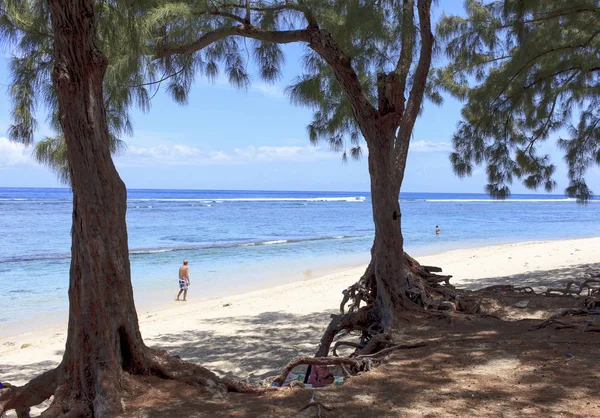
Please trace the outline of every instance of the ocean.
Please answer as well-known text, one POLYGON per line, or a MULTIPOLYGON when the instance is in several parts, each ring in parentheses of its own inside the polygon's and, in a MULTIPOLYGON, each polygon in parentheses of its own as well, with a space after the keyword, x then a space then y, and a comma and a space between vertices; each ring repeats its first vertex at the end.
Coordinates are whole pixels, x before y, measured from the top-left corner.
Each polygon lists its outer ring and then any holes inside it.
MULTIPOLYGON (((369 192, 333 192, 194 190, 129 190, 127 219, 133 287, 138 311, 150 310, 171 304, 177 292, 177 270, 183 259, 189 259, 191 283, 188 299, 218 297, 287 282, 315 277, 332 269, 367 263, 374 233, 369 192)), ((27 324, 27 329, 66 319, 72 202, 69 189, 0 188, 0 334, 12 333, 27 324)), ((514 195, 507 201, 496 201, 483 194, 402 193, 400 199, 405 250, 415 257, 454 249, 512 242, 546 240, 597 236, 600 229, 599 200, 583 206, 561 195, 514 195), (441 235, 435 235, 436 224, 441 228, 441 235)))

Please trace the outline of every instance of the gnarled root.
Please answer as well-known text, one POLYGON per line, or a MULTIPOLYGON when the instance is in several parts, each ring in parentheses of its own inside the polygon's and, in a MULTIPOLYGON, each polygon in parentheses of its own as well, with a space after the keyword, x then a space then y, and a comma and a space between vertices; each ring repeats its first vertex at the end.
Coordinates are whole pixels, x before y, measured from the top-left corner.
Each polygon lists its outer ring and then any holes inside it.
POLYGON ((600 311, 596 310, 590 310, 575 308, 570 308, 562 311, 552 316, 538 325, 531 328, 531 330, 536 330, 544 328, 550 325, 554 325, 555 329, 576 328, 581 327, 583 332, 600 332, 600 327, 596 326, 592 326, 593 318, 592 320, 580 319, 583 317, 596 316, 600 316, 600 311), (568 321, 558 318, 566 318, 568 317, 575 317, 575 321, 568 321))
POLYGON ((400 344, 392 346, 373 354, 362 354, 351 357, 313 357, 303 356, 295 358, 284 367, 281 374, 272 381, 280 386, 284 383, 290 372, 296 367, 301 365, 322 366, 345 366, 350 369, 353 375, 361 371, 366 371, 371 370, 375 363, 380 361, 384 356, 389 354, 394 351, 402 349, 412 349, 426 346, 425 341, 412 344, 400 344))
MULTIPOLYGON (((441 271, 441 268, 429 266, 422 266, 413 258, 406 253, 404 253, 405 272, 409 278, 409 284, 405 291, 409 300, 426 309, 437 309, 440 302, 454 298, 456 294, 453 287, 449 282, 451 275, 443 275, 435 274, 434 271, 441 271)), ((343 297, 340 307, 340 312, 344 314, 346 305, 348 305, 348 313, 356 312, 362 305, 371 306, 375 302, 376 296, 376 281, 373 263, 371 263, 359 281, 343 291, 343 297)))
MULTIPOLYGON (((355 358, 359 355, 376 353, 393 345, 387 331, 382 325, 382 316, 381 307, 377 307, 377 283, 375 273, 375 264, 372 260, 365 272, 358 282, 344 290, 340 308, 341 315, 333 315, 332 320, 323 335, 316 357, 327 357, 334 338, 341 332, 362 331, 359 343, 352 343, 345 341, 336 343, 333 353, 337 357, 337 348, 344 345, 357 348, 349 358, 355 358), (347 305, 348 313, 344 314, 347 305)), ((457 292, 449 282, 451 276, 433 273, 441 271, 439 267, 422 266, 414 259, 407 254, 403 252, 406 281, 403 298, 408 303, 408 307, 414 306, 418 309, 431 310, 437 311, 446 309, 455 310, 466 307, 468 301, 464 300, 460 305, 455 302, 457 298, 457 292)), ((475 309, 469 304, 469 311, 479 310, 479 300, 475 309)), ((307 379, 311 369, 310 365, 307 374, 307 379)))
POLYGON ((207 391, 217 397, 222 397, 227 392, 252 393, 263 393, 267 388, 259 386, 252 385, 240 379, 230 378, 220 378, 215 374, 206 368, 193 363, 186 362, 182 360, 177 356, 171 356, 165 351, 151 350, 154 356, 153 361, 154 365, 153 374, 192 385, 205 387, 207 391))
POLYGON ((13 386, 3 381, 4 388, 0 390, 0 415, 9 410, 15 410, 19 418, 29 417, 29 411, 32 406, 38 405, 51 397, 54 393, 57 387, 60 370, 60 366, 57 368, 46 372, 33 379, 25 385, 21 387, 13 386))
POLYGON ((596 278, 586 280, 580 283, 575 281, 569 281, 565 288, 561 289, 557 288, 550 288, 546 290, 545 294, 548 295, 560 294, 561 296, 572 295, 580 295, 584 289, 587 289, 587 296, 591 296, 600 295, 600 288, 591 285, 595 283, 600 284, 600 279, 594 279, 596 278))
POLYGON ((477 292, 481 293, 483 292, 504 293, 509 293, 513 292, 518 293, 535 293, 533 289, 529 286, 521 287, 516 287, 512 285, 493 285, 478 289, 477 292))
POLYGON ((321 412, 321 408, 328 411, 332 411, 333 409, 315 400, 315 393, 313 390, 311 397, 311 399, 309 403, 299 410, 299 413, 311 407, 316 407, 317 418, 322 418, 321 412))
MULTIPOLYGON (((63 363, 55 369, 46 372, 32 380, 22 387, 13 386, 3 381, 6 388, 0 390, 0 415, 9 410, 15 410, 19 418, 28 418, 30 407, 38 405, 54 395, 54 400, 42 416, 59 417, 79 417, 88 416, 111 417, 119 414, 120 407, 121 373, 128 373, 123 370, 100 370, 95 378, 95 392, 89 404, 77 397, 72 396, 72 389, 63 363)), ((178 357, 171 356, 165 351, 146 348, 147 368, 128 371, 133 375, 152 375, 167 379, 176 380, 191 385, 204 387, 208 393, 215 397, 222 397, 228 392, 259 393, 269 389, 251 385, 244 381, 231 378, 222 379, 204 367, 183 361, 178 357)))
POLYGON ((376 318, 373 318, 374 310, 370 307, 364 307, 355 312, 342 315, 332 315, 332 319, 329 325, 321 339, 319 348, 315 357, 324 357, 328 356, 331 344, 336 334, 342 330, 351 331, 357 330, 364 331, 375 321, 376 323, 376 318))

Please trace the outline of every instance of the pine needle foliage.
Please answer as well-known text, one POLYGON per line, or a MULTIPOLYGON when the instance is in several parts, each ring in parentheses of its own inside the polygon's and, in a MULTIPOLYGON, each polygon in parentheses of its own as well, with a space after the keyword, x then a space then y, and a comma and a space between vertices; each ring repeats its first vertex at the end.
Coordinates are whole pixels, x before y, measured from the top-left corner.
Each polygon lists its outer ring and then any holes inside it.
MULTIPOLYGON (((148 111, 152 98, 161 86, 177 103, 186 104, 194 80, 202 76, 214 81, 223 74, 233 86, 246 90, 254 78, 271 84, 279 80, 285 59, 281 44, 293 42, 308 43, 307 39, 280 40, 255 34, 268 32, 285 35, 315 27, 326 29, 344 55, 348 56, 365 99, 374 109, 378 107, 378 76, 396 73, 404 80, 402 95, 411 91, 418 60, 414 59, 421 45, 416 15, 417 5, 411 0, 271 0, 239 1, 195 0, 102 0, 97 2, 99 39, 109 64, 105 77, 105 96, 111 137, 115 141, 132 131, 129 111, 133 105, 148 111), (400 67, 401 52, 409 59, 400 67), (410 9, 410 19, 401 24, 410 9)), ((66 156, 58 147, 61 136, 57 115, 57 101, 52 82, 52 34, 46 3, 42 0, 0 0, 0 41, 14 54, 11 64, 12 82, 13 122, 9 134, 12 140, 32 145, 38 123, 36 117, 43 108, 57 134, 39 143, 39 150, 34 154, 44 163, 55 167, 58 173, 65 173, 66 161, 54 161, 51 157, 66 156)), ((353 109, 335 73, 327 62, 307 46, 302 61, 303 71, 286 90, 292 103, 314 109, 313 120, 306 129, 313 144, 324 140, 334 151, 342 152, 342 158, 360 158, 363 152, 361 145, 362 134, 353 109)), ((424 94, 438 104, 442 96, 429 84, 424 94)))
POLYGON ((510 184, 517 178, 530 190, 541 187, 550 192, 557 186, 554 180, 555 167, 548 155, 539 153, 543 144, 552 134, 568 136, 558 141, 558 146, 563 150, 570 183, 564 193, 583 203, 593 196, 584 179, 588 168, 600 162, 600 0, 509 0, 488 2, 466 0, 466 17, 445 16, 438 25, 438 33, 445 42, 445 51, 451 63, 436 74, 439 85, 466 102, 462 110, 462 120, 453 139, 454 151, 449 158, 458 176, 470 176, 474 165, 485 164, 488 178, 487 192, 496 198, 506 198, 510 193, 510 184))
MULTIPOLYGON (((171 79, 169 89, 176 101, 184 101, 190 87, 190 79, 194 74, 208 76, 211 80, 223 73, 233 85, 246 89, 254 77, 268 83, 274 82, 280 78, 284 55, 279 44, 293 42, 307 43, 299 40, 269 41, 244 29, 285 33, 304 30, 312 25, 328 30, 343 52, 351 58, 352 66, 357 75, 364 93, 373 106, 377 106, 377 75, 393 72, 399 60, 403 33, 412 38, 411 56, 420 46, 417 28, 414 21, 405 29, 401 23, 406 1, 397 0, 377 1, 353 0, 219 1, 208 0, 158 2, 146 16, 145 21, 158 46, 156 58, 165 71, 172 71, 176 61, 191 59, 190 72, 184 76, 171 79), (252 63, 257 68, 253 73, 252 63)), ((301 61, 303 71, 285 91, 293 104, 314 109, 313 120, 307 127, 308 136, 313 144, 324 141, 335 151, 341 152, 344 160, 349 157, 358 159, 362 154, 361 142, 362 136, 351 107, 342 87, 327 62, 307 46, 301 61)), ((425 93, 438 104, 442 97, 431 87, 425 93)), ((406 71, 411 71, 407 85, 410 92, 414 64, 406 71)))
MULTIPOLYGON (((11 83, 8 90, 12 106, 12 123, 7 134, 11 140, 28 145, 35 145, 33 155, 39 162, 48 166, 56 172, 61 182, 69 184, 70 174, 66 150, 58 117, 58 102, 51 75, 54 67, 53 54, 53 38, 47 2, 42 0, 0 0, 0 43, 12 56, 10 61, 11 83), (35 143, 36 130, 39 125, 37 117, 40 113, 46 113, 49 125, 57 134, 35 143)), ((119 138, 123 135, 132 135, 132 126, 128 111, 134 104, 147 111, 149 105, 149 92, 144 84, 147 74, 145 70, 142 38, 136 11, 136 1, 119 2, 99 1, 96 10, 101 21, 99 37, 102 44, 101 48, 108 57, 109 63, 105 78, 105 95, 111 151, 116 152, 124 148, 124 143, 119 138)))

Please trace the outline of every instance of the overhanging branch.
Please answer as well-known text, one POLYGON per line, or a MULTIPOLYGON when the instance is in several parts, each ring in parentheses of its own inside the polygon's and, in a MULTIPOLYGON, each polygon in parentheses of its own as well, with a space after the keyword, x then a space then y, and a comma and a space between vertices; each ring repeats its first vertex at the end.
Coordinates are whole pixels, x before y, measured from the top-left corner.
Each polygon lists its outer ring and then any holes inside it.
POLYGON ((246 24, 236 26, 219 28, 205 34, 195 41, 190 43, 180 45, 158 44, 154 59, 159 59, 178 54, 193 54, 214 43, 229 36, 239 36, 272 43, 283 44, 298 42, 306 43, 329 64, 352 106, 353 111, 358 121, 365 122, 378 116, 376 109, 373 107, 365 93, 351 64, 351 60, 344 52, 328 31, 310 25, 308 29, 297 30, 277 31, 265 30, 253 25, 246 24))
POLYGON ((230 36, 240 36, 259 40, 267 42, 282 44, 297 42, 310 42, 310 37, 307 30, 273 31, 263 30, 255 26, 249 25, 239 25, 230 27, 221 27, 205 34, 195 41, 190 43, 179 45, 158 45, 154 59, 160 59, 171 55, 184 54, 192 54, 199 51, 215 42, 230 36))
POLYGON ((584 42, 579 44, 571 45, 567 45, 546 50, 542 51, 531 58, 517 71, 513 74, 503 88, 494 99, 491 103, 492 107, 515 79, 535 61, 540 58, 548 54, 554 53, 560 51, 572 49, 584 48, 590 45, 593 40, 600 34, 600 29, 591 34, 591 36, 584 42))

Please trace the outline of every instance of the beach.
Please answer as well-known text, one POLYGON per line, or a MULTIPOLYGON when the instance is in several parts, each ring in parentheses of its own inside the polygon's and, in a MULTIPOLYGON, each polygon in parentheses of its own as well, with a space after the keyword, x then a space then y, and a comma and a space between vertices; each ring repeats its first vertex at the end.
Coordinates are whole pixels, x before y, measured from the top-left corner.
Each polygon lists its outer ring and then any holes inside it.
MULTIPOLYGON (((370 194, 355 192, 160 190, 128 190, 127 227, 132 279, 136 306, 140 312, 160 310, 171 307, 173 287, 177 285, 177 267, 188 258, 193 286, 200 284, 193 293, 194 302, 244 293, 349 269, 368 262, 374 233, 370 194)), ((0 189, 0 337, 35 329, 41 330, 67 320, 72 212, 72 197, 68 189, 0 189), (27 282, 22 280, 26 270, 27 282)), ((562 195, 514 195, 507 201, 492 200, 484 194, 432 193, 403 193, 400 198, 404 247, 412 256, 417 257, 459 249, 537 240, 541 241, 591 237, 600 228, 597 199, 583 206, 562 195), (435 235, 435 225, 440 226, 441 234, 435 235)))
MULTIPOLYGON (((312 355, 316 350, 319 339, 329 320, 330 314, 338 313, 342 290, 358 280, 367 266, 360 265, 344 268, 320 277, 307 279, 242 294, 207 300, 196 301, 203 285, 201 277, 192 281, 187 302, 172 302, 169 308, 157 310, 144 309, 138 312, 141 332, 147 345, 168 350, 170 354, 201 364, 221 375, 234 375, 256 381, 277 374, 288 361, 299 354, 312 355)), ((586 271, 600 271, 600 238, 590 238, 517 243, 455 250, 417 258, 420 263, 442 267, 444 274, 452 275, 451 283, 457 287, 473 289, 496 284, 511 284, 539 289, 556 286, 571 279, 584 279, 586 271)), ((62 357, 66 336, 66 322, 38 331, 23 329, 20 333, 0 338, 0 380, 20 385, 41 372, 57 365, 62 357)))

